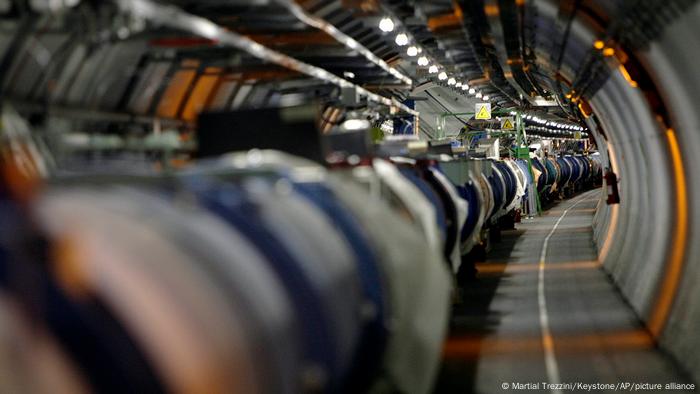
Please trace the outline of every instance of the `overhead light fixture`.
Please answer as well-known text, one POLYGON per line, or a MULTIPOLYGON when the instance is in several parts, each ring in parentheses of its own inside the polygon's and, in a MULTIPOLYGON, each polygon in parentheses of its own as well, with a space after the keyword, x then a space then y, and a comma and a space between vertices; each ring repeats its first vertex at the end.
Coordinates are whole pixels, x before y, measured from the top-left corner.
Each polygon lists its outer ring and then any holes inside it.
POLYGON ((355 78, 355 74, 352 72, 348 71, 344 71, 343 74, 345 78, 351 79, 355 78))
POLYGON ((449 78, 447 82, 449 86, 450 85, 451 87, 451 85, 455 85, 456 83, 456 82, 455 78, 449 78))
POLYGON ((486 101, 487 101, 491 98, 487 95, 485 95, 484 97, 483 95, 483 100, 486 101))
POLYGON ((618 69, 626 80, 633 88, 637 88, 638 87, 638 83, 634 80, 633 80, 631 76, 627 70, 624 66, 625 65, 620 65, 618 69))
POLYGON ((417 63, 420 66, 427 66, 429 63, 428 57, 422 56, 418 58, 417 63))
POLYGON ((475 95, 476 91, 474 88, 470 88, 469 91, 469 93, 473 95, 474 93, 475 95))
POLYGON ((387 17, 380 19, 379 26, 380 30, 384 32, 392 32, 394 29, 395 25, 392 19, 387 17))
POLYGON ((482 94, 481 92, 477 92, 476 95, 477 98, 482 98, 482 94))
POLYGON ((349 119, 342 123, 342 128, 349 131, 368 129, 372 126, 371 125, 369 121, 365 119, 349 119))
POLYGON ((462 83, 460 82, 456 82, 455 86, 456 88, 460 88, 462 87, 462 83))
POLYGON ((462 90, 467 91, 469 89, 469 85, 468 84, 464 84, 461 86, 462 90))
POLYGON ((431 65, 428 70, 430 74, 438 73, 439 69, 436 65, 431 65))
POLYGON ((417 55, 418 53, 418 48, 415 46, 409 46, 407 50, 407 54, 408 56, 413 57, 417 55))
POLYGON ((439 73, 438 78, 440 80, 446 80, 448 77, 445 71, 439 73))
POLYGON ((395 43, 399 46, 404 46, 408 44, 409 40, 408 36, 404 33, 398 33, 395 39, 395 43))

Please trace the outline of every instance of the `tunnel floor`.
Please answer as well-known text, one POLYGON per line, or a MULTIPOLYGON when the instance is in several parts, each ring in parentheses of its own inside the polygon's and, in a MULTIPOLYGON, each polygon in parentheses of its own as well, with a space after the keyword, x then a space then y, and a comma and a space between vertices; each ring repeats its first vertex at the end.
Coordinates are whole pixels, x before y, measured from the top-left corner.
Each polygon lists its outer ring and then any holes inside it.
POLYGON ((463 291, 461 304, 454 307, 450 336, 444 348, 443 362, 436 386, 435 393, 490 393, 516 390, 515 383, 540 385, 524 386, 539 392, 558 392, 543 386, 542 382, 557 382, 574 385, 573 389, 566 388, 562 391, 585 391, 578 383, 598 384, 657 383, 664 385, 664 390, 643 390, 647 392, 665 392, 665 384, 689 382, 679 372, 675 364, 656 347, 650 336, 597 261, 591 226, 600 190, 592 190, 554 205, 537 218, 526 220, 516 225, 516 229, 503 232, 501 243, 495 243, 485 262, 478 264, 478 280, 463 291), (546 255, 542 256, 542 248, 549 235, 546 255), (543 256, 545 261, 541 273, 540 262, 543 256))

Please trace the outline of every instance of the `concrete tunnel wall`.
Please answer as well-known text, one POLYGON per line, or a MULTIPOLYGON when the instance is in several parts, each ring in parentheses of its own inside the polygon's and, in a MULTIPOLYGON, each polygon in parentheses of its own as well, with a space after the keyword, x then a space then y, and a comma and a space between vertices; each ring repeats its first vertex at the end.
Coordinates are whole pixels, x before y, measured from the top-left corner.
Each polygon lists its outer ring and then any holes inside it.
POLYGON ((657 118, 641 90, 631 86, 619 71, 614 71, 609 79, 589 102, 607 137, 606 141, 590 117, 588 124, 603 154, 609 153, 611 165, 620 178, 621 204, 610 207, 603 202, 607 192, 603 189, 594 222, 594 236, 604 268, 618 285, 622 293, 663 349, 676 359, 696 382, 700 381, 700 334, 700 287, 696 284, 700 276, 700 242, 695 241, 700 234, 700 148, 700 64, 695 56, 700 52, 700 4, 696 4, 686 13, 664 29, 662 35, 645 50, 635 54, 654 83, 670 116, 671 124, 665 125, 657 118))
MULTIPOLYGON (((609 163, 619 177, 620 205, 605 205, 606 189, 601 190, 598 208, 593 221, 594 238, 603 267, 608 272, 632 307, 662 348, 669 353, 696 382, 700 382, 700 287, 696 284, 700 276, 700 230, 700 99, 700 23, 700 2, 662 29, 662 33, 646 49, 632 53, 641 63, 659 95, 670 118, 670 124, 663 124, 654 111, 642 89, 634 87, 627 81, 619 69, 613 69, 610 77, 589 102, 602 129, 589 117, 588 124, 605 163, 609 163)), ((576 18, 571 29, 567 51, 565 58, 580 59, 601 35, 586 18, 576 18)), ((538 15, 550 24, 555 24, 559 13, 558 2, 542 0, 536 2, 538 15)), ((432 103, 418 102, 419 109, 430 116, 420 121, 435 127, 435 113, 443 110, 427 105, 432 103)), ((539 60, 545 68, 550 67, 550 47, 544 45, 537 48, 539 60)), ((560 72, 570 81, 576 80, 576 72, 563 62, 560 72)), ((450 124, 449 130, 458 129, 457 125, 450 124)), ((618 67, 613 57, 610 66, 618 67)))

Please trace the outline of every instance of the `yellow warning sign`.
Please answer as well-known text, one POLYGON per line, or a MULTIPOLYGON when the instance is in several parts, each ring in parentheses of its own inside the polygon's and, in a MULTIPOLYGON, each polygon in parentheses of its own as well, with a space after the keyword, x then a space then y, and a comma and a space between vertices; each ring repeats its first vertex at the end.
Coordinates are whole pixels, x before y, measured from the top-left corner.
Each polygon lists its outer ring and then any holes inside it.
POLYGON ((512 117, 504 117, 502 118, 501 119, 501 129, 504 130, 513 130, 515 129, 514 124, 514 118, 512 117))
POLYGON ((476 103, 475 106, 475 119, 487 120, 491 119, 491 104, 489 103, 476 103))

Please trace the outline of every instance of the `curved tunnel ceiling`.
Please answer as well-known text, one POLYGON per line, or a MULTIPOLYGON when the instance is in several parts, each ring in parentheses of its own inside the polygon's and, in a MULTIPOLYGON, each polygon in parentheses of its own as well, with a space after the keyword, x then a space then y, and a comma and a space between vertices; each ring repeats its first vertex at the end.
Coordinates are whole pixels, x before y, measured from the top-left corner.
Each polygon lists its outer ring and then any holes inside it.
POLYGON ((700 317, 700 312, 693 302, 699 296, 689 278, 698 276, 697 245, 689 238, 698 231, 698 183, 693 176, 699 167, 696 151, 699 142, 697 106, 698 77, 691 67, 699 50, 697 38, 700 34, 694 22, 700 14, 700 8, 696 2, 687 1, 669 2, 573 2, 570 8, 552 1, 529 2, 526 22, 535 26, 537 62, 549 75, 539 75, 540 81, 558 92, 566 110, 583 118, 593 133, 601 152, 609 156, 609 166, 621 176, 620 192, 623 200, 619 206, 602 206, 597 215, 596 235, 602 261, 653 335, 697 377, 697 356, 689 354, 686 349, 698 345, 685 337, 700 317), (561 49, 559 56, 553 49, 561 49))

